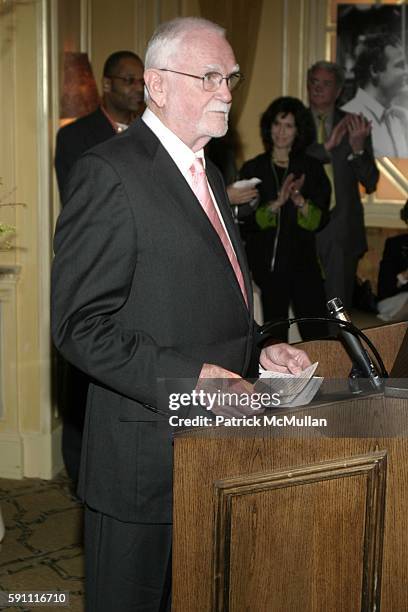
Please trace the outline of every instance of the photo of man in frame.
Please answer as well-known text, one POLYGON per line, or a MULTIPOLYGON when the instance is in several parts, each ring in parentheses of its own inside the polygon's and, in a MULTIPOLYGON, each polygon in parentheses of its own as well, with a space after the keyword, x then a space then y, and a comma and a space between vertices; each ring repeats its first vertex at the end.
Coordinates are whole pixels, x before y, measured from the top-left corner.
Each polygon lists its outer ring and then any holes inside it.
POLYGON ((347 112, 361 113, 371 122, 375 157, 408 158, 408 69, 406 57, 406 18, 408 14, 405 5, 339 5, 337 24, 337 61, 346 71, 346 84, 342 99, 342 109, 347 112))

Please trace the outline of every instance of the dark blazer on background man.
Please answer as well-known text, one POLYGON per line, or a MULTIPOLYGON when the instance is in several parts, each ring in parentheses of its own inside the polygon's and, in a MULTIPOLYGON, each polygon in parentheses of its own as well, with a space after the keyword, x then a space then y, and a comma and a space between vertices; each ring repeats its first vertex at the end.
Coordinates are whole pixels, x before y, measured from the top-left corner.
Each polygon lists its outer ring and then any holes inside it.
POLYGON ((404 284, 399 287, 397 283, 397 275, 404 271, 408 268, 408 233, 404 233, 396 236, 391 237, 386 240, 382 257, 380 264, 378 280, 378 296, 379 300, 391 297, 399 293, 408 291, 408 283, 404 284))
POLYGON ((61 194, 65 184, 70 170, 82 154, 94 146, 107 140, 116 134, 116 131, 100 107, 90 114, 80 118, 73 122, 61 128, 57 134, 55 160, 55 166, 59 190, 61 194))
MULTIPOLYGON (((317 142, 308 147, 308 153, 318 159, 324 164, 331 160, 333 170, 336 205, 331 212, 329 223, 316 235, 318 251, 321 257, 326 247, 335 245, 355 259, 355 268, 359 259, 367 249, 367 242, 364 221, 364 213, 359 190, 359 182, 365 189, 366 193, 370 194, 375 191, 379 176, 374 157, 371 138, 366 139, 364 153, 354 159, 348 158, 352 152, 346 133, 339 145, 332 150, 330 157, 323 145, 317 142)), ((338 124, 347 113, 335 108, 333 119, 333 127, 338 124)), ((350 277, 346 279, 346 284, 352 294, 355 272, 349 271, 350 277)), ((330 281, 335 283, 338 270, 326 270, 327 277, 331 276, 330 281)))
MULTIPOLYGON (((254 375, 259 353, 255 343, 251 284, 243 250, 231 213, 222 178, 211 162, 207 163, 207 174, 242 269, 249 301, 249 312, 224 249, 201 206, 170 156, 150 129, 139 118, 127 131, 83 156, 74 169, 65 194, 69 206, 64 207, 57 224, 52 297, 52 325, 55 344, 66 359, 72 361, 92 378, 88 396, 79 491, 88 506, 125 522, 171 523, 172 479, 172 431, 168 416, 178 413, 170 412, 167 402, 159 403, 159 380, 168 378, 193 379, 192 388, 204 362, 214 363, 243 375, 254 375)), ((190 409, 190 414, 205 414, 202 408, 190 409)))

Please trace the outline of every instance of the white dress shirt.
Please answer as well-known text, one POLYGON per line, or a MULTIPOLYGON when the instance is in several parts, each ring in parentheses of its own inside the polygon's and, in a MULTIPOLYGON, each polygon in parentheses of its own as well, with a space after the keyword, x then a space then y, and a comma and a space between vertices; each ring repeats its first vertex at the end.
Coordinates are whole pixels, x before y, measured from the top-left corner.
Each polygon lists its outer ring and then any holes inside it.
POLYGON ((359 88, 354 98, 341 107, 343 111, 354 113, 362 113, 372 124, 372 133, 374 153, 377 158, 383 156, 408 158, 408 111, 404 108, 395 105, 387 109, 365 91, 359 88))
MULTIPOLYGON (((190 169, 193 163, 196 158, 201 158, 205 169, 205 163, 204 150, 201 149, 195 153, 168 128, 163 123, 150 109, 146 108, 141 118, 157 137, 177 166, 190 187, 192 187, 192 175, 190 169)), ((208 184, 209 190, 218 215, 232 246, 231 240, 221 214, 215 197, 210 185, 208 184)))

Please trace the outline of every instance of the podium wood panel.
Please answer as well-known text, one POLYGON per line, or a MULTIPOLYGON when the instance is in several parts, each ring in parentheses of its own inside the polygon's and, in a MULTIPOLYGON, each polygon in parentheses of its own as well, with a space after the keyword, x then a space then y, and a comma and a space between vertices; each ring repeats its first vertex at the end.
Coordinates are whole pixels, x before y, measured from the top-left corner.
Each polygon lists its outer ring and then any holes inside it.
POLYGON ((210 428, 178 433, 175 437, 173 593, 173 611, 178 612, 299 612, 335 612, 370 611, 399 612, 408 609, 408 523, 407 519, 408 489, 407 400, 376 396, 280 412, 299 417, 309 414, 316 418, 326 417, 330 428, 315 429, 263 427, 210 428), (338 437, 338 431, 348 432, 346 437, 338 437))

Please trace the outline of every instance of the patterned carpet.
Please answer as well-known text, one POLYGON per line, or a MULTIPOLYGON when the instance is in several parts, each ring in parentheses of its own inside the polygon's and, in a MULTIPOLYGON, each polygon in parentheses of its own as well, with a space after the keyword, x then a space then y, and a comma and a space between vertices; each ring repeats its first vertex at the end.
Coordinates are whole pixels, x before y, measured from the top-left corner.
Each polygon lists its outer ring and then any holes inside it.
POLYGON ((82 506, 71 493, 70 481, 63 473, 51 481, 35 479, 14 480, 0 479, 0 503, 6 530, 4 539, 0 546, 0 591, 45 591, 49 590, 68 591, 70 595, 69 606, 40 606, 0 607, 1 610, 22 610, 26 612, 33 610, 68 610, 72 612, 83 612, 83 579, 84 573, 82 544, 82 506))

